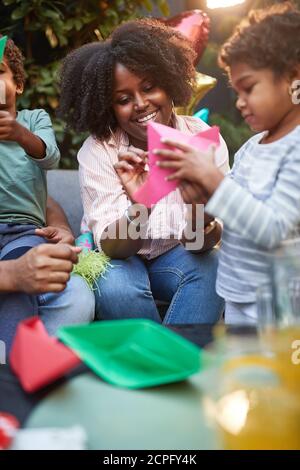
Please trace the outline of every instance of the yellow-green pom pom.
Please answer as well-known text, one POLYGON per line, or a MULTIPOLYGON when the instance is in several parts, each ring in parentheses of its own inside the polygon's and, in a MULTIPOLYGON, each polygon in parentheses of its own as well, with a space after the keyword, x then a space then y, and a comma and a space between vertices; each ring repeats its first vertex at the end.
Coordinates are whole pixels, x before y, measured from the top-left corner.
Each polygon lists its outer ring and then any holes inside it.
POLYGON ((105 273, 105 272, 110 265, 110 259, 106 254, 93 251, 87 252, 80 252, 78 259, 78 263, 74 267, 72 273, 77 274, 84 278, 90 287, 92 289, 96 288, 94 286, 96 280, 105 273))

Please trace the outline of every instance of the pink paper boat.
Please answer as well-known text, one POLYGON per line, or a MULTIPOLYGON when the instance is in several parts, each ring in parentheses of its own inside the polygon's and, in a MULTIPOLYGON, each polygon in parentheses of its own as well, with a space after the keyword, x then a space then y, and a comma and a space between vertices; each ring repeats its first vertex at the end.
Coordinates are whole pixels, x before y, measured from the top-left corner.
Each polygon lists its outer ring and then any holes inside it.
POLYGON ((159 168, 155 163, 162 158, 152 153, 154 149, 168 149, 169 147, 161 142, 162 137, 175 140, 192 145, 203 151, 207 151, 212 144, 219 146, 220 142, 219 128, 215 126, 210 128, 195 135, 189 135, 185 134, 180 131, 164 125, 155 123, 149 123, 148 130, 149 174, 147 180, 139 190, 134 193, 134 198, 138 203, 142 203, 149 208, 171 192, 175 190, 178 185, 178 181, 166 181, 165 178, 171 174, 174 170, 159 168))

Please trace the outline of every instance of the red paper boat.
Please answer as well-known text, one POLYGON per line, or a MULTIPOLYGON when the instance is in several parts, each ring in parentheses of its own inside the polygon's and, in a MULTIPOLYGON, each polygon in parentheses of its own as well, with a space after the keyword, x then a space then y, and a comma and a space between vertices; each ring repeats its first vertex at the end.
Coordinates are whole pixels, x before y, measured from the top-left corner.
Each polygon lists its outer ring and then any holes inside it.
POLYGON ((57 341, 57 339, 49 336, 43 324, 38 317, 32 317, 23 321, 19 324, 10 355, 10 364, 12 369, 18 377, 24 390, 28 392, 33 392, 61 377, 72 368, 81 363, 80 359, 69 349, 65 346, 57 341))

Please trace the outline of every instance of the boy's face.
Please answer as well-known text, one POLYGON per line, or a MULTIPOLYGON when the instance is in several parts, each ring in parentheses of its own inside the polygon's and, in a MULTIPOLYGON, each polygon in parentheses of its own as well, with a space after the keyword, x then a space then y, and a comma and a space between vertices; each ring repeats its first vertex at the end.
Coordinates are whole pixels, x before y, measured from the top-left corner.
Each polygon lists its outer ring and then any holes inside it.
POLYGON ((13 74, 6 59, 5 60, 5 56, 0 63, 0 110, 4 110, 12 112, 15 112, 16 104, 16 95, 22 93, 23 87, 17 85, 14 79, 13 74))
POLYGON ((291 83, 287 76, 276 77, 274 73, 271 69, 254 69, 246 63, 236 63, 231 68, 231 83, 238 96, 236 105, 246 122, 254 132, 268 131, 271 133, 282 127, 290 117, 290 113, 294 113, 295 107, 289 94, 289 90, 291 83))

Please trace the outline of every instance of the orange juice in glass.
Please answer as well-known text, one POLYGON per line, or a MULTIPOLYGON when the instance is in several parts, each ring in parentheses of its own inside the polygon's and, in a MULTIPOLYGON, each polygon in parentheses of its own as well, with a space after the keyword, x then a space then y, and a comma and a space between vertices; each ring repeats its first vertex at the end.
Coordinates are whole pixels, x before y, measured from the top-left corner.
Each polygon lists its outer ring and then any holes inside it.
POLYGON ((297 394, 298 392, 299 400, 300 402, 300 326, 295 325, 284 328, 272 329, 261 334, 261 336, 268 346, 270 351, 273 355, 273 364, 285 386, 289 388, 297 394))
MULTIPOLYGON (((278 335, 268 335, 267 339, 253 335, 249 337, 227 331, 218 327, 215 331, 217 339, 215 348, 221 358, 218 369, 214 372, 217 377, 215 381, 217 390, 212 393, 210 401, 210 413, 213 408, 213 417, 223 448, 228 449, 300 449, 300 406, 299 383, 292 367, 298 367, 290 362, 290 352, 283 347, 291 340, 290 334, 285 331, 278 341, 278 335)), ((297 332, 292 331, 292 340, 297 332)))
POLYGON ((220 437, 223 444, 223 448, 230 450, 293 450, 300 449, 300 404, 298 399, 285 388, 267 388, 236 387, 236 389, 222 397, 217 404, 216 420, 218 425, 220 437))

